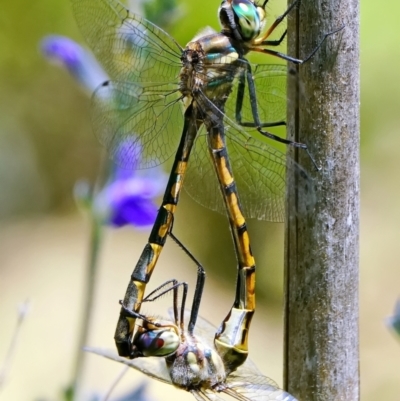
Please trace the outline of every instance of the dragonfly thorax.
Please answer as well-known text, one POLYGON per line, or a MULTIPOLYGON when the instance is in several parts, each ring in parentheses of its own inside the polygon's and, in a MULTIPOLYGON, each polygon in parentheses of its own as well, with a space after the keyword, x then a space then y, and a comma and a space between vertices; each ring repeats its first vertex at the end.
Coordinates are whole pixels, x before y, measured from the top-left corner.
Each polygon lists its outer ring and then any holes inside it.
POLYGON ((200 43, 196 41, 197 42, 190 42, 183 52, 181 58, 182 64, 182 68, 180 74, 180 90, 184 96, 189 96, 199 90, 203 86, 204 82, 204 75, 203 71, 204 69, 203 62, 205 55, 200 43))
POLYGON ((230 38, 223 34, 214 32, 210 34, 208 29, 205 36, 198 35, 194 41, 188 43, 182 54, 181 60, 182 64, 180 75, 180 90, 185 97, 195 98, 200 91, 218 107, 222 108, 231 90, 232 83, 238 71, 237 64, 239 59, 239 55, 232 43, 230 38))
POLYGON ((191 335, 185 335, 185 339, 181 343, 176 353, 166 359, 172 382, 177 386, 187 389, 223 387, 226 379, 226 374, 223 362, 221 358, 218 354, 215 349, 205 344, 195 336, 191 335))

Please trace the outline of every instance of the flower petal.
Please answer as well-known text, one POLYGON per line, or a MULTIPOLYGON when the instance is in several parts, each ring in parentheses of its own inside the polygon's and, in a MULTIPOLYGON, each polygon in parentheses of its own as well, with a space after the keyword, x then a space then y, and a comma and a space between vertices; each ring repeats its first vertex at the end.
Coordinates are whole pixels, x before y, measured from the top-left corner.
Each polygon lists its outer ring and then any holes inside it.
POLYGON ((109 223, 114 226, 119 227, 126 225, 132 225, 138 227, 148 226, 154 224, 158 209, 154 203, 140 197, 133 197, 129 198, 124 198, 119 205, 115 205, 111 214, 109 223))
POLYGON ((41 52, 49 59, 58 62, 69 71, 72 76, 85 88, 91 93, 100 85, 109 79, 107 75, 91 53, 72 40, 67 37, 55 35, 51 35, 44 38, 41 42, 41 52))

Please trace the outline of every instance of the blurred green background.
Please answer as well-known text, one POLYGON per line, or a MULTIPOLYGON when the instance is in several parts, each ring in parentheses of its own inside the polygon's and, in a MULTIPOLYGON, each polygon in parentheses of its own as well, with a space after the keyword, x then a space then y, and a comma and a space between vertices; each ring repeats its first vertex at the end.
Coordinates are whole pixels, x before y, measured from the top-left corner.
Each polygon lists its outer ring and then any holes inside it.
MULTIPOLYGON (((40 54, 38 46, 43 36, 54 33, 65 35, 81 41, 68 1, 44 0, 37 2, 16 0, 2 4, 0 16, 0 314, 0 364, 4 357, 15 325, 17 304, 29 298, 32 304, 8 379, 0 393, 0 399, 13 400, 55 399, 70 378, 82 296, 89 230, 88 223, 77 210, 72 195, 73 184, 83 177, 95 181, 102 150, 92 132, 89 120, 90 100, 65 71, 49 64, 40 54)), ((385 327, 384 318, 391 314, 400 290, 400 270, 398 254, 400 215, 398 204, 400 159, 398 73, 400 69, 400 51, 396 29, 400 15, 398 4, 380 8, 371 0, 363 0, 361 14, 361 162, 361 259, 360 272, 361 394, 363 400, 397 400, 400 388, 400 344, 385 327)), ((281 383, 282 341, 281 307, 282 303, 283 226, 251 221, 249 226, 259 269, 257 287, 259 299, 252 337, 250 354, 268 376, 281 383)), ((176 219, 175 233, 208 268, 208 281, 201 313, 217 325, 232 303, 235 274, 220 270, 225 266, 235 266, 228 225, 223 217, 203 209, 184 194, 176 219)), ((119 307, 117 302, 123 295, 132 269, 149 233, 124 229, 107 233, 96 295, 96 307, 90 344, 113 348, 113 334, 119 307)), ((216 11, 219 1, 211 0, 195 1, 181 1, 180 21, 168 30, 183 46, 205 25, 219 29, 216 11)), ((174 244, 168 244, 151 283, 156 285, 172 277, 194 284, 194 269, 174 244)), ((105 391, 121 367, 97 357, 91 357, 86 371, 88 388, 105 391)), ((120 389, 141 381, 141 375, 130 371, 120 389)), ((151 384, 151 394, 161 400, 165 399, 165 387, 151 384)), ((285 8, 284 2, 275 1, 270 13, 274 17, 285 8)))

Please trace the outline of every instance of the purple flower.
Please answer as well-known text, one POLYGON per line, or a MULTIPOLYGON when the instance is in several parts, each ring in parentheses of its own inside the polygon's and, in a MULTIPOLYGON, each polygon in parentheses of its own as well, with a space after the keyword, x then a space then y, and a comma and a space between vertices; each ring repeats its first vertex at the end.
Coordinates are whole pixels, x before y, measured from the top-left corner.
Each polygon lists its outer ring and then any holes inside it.
POLYGON ((71 75, 85 88, 91 93, 104 82, 108 80, 109 78, 95 58, 91 53, 72 40, 66 37, 55 35, 50 35, 43 39, 40 46, 42 52, 48 59, 59 63, 68 70, 71 75))
POLYGON ((101 218, 104 223, 117 227, 128 225, 132 225, 136 227, 145 227, 154 224, 155 219, 158 211, 158 206, 154 203, 153 199, 162 194, 166 183, 166 176, 160 168, 143 171, 136 171, 132 173, 126 171, 118 168, 115 175, 95 197, 93 207, 96 214, 101 218))
MULTIPOLYGON (((94 196, 93 205, 93 211, 98 218, 104 223, 116 227, 120 227, 126 225, 132 225, 138 228, 153 225, 158 211, 158 205, 152 200, 161 195, 166 186, 167 176, 160 167, 143 170, 126 170, 114 165, 114 171, 106 185, 94 196)), ((121 143, 117 152, 121 157, 126 156, 127 152, 134 157, 136 162, 132 164, 136 166, 139 164, 141 155, 141 145, 137 140, 131 139, 121 143)))
MULTIPOLYGON (((75 197, 85 208, 89 207, 97 220, 102 223, 118 227, 126 225, 132 225, 136 227, 145 227, 153 224, 157 215, 158 207, 152 200, 162 194, 165 187, 167 178, 160 168, 151 169, 140 171, 134 170, 140 162, 141 154, 141 146, 138 140, 134 137, 121 143, 115 154, 116 159, 122 160, 127 159, 137 161, 130 163, 133 169, 127 170, 114 166, 112 177, 108 181, 104 187, 97 193, 93 194, 89 184, 82 181, 78 182, 75 187, 75 197)), ((91 92, 108 79, 107 75, 91 53, 67 37, 52 35, 43 39, 41 43, 42 52, 48 58, 62 64, 81 85, 91 92)))
POLYGON ((396 304, 393 316, 388 318, 386 322, 388 326, 392 329, 400 336, 400 299, 399 299, 396 304))

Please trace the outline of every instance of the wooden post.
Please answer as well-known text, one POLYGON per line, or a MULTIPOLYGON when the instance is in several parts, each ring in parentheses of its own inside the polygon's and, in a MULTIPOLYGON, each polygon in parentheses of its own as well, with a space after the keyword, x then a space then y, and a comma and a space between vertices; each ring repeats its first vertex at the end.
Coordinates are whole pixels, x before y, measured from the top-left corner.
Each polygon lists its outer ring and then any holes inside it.
POLYGON ((305 59, 322 39, 325 34, 345 25, 342 31, 329 37, 309 62, 298 67, 295 76, 289 73, 288 138, 306 144, 322 171, 315 171, 306 153, 302 150, 289 150, 290 155, 308 170, 314 181, 316 196, 315 204, 305 216, 296 214, 297 204, 305 201, 296 197, 295 178, 289 175, 288 217, 286 225, 285 276, 285 341, 284 380, 287 390, 302 401, 359 401, 358 267, 359 253, 359 32, 359 0, 340 1, 336 0, 304 0, 293 12, 288 22, 288 55, 305 59))

